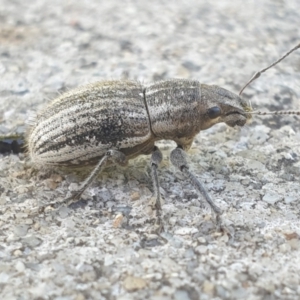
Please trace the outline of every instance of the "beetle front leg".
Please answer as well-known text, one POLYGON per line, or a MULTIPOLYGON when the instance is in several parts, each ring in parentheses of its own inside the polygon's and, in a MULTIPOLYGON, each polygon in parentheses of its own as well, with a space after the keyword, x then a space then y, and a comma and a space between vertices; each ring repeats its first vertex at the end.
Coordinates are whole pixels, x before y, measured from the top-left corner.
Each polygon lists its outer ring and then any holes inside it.
POLYGON ((128 161, 126 157, 122 152, 115 150, 108 150, 90 174, 81 185, 77 191, 72 195, 61 202, 53 204, 52 206, 56 209, 64 205, 68 206, 73 203, 78 201, 80 198, 82 194, 98 175, 104 170, 107 165, 111 163, 116 165, 125 166, 127 165, 128 161))
POLYGON ((184 150, 179 146, 171 152, 170 159, 173 165, 176 167, 187 176, 190 181, 194 186, 201 194, 214 212, 216 214, 218 224, 220 221, 220 216, 222 213, 222 211, 213 201, 203 185, 196 177, 193 173, 190 172, 186 159, 184 150))

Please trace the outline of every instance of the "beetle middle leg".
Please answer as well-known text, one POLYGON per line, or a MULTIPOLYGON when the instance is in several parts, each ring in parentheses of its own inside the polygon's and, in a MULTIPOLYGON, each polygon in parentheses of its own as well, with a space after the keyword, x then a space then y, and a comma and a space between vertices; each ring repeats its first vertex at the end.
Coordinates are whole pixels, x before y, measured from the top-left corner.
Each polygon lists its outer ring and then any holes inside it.
POLYGON ((204 198, 216 215, 217 217, 217 223, 221 222, 220 221, 220 216, 222 213, 222 211, 213 201, 203 185, 189 169, 186 159, 184 150, 179 146, 171 152, 170 157, 171 163, 187 176, 187 177, 197 190, 204 198))
POLYGON ((161 204, 160 193, 159 182, 157 172, 158 166, 161 162, 163 157, 161 152, 155 145, 151 156, 151 172, 153 184, 154 191, 154 195, 156 198, 155 206, 156 210, 157 221, 160 227, 161 225, 162 227, 161 212, 162 209, 161 204))
POLYGON ((128 163, 128 161, 126 157, 122 152, 115 150, 108 150, 90 174, 81 185, 77 191, 72 195, 61 202, 52 204, 52 207, 57 208, 61 207, 63 205, 69 206, 71 204, 78 201, 82 194, 86 189, 93 181, 103 170, 107 165, 112 163, 113 164, 122 166, 126 166, 128 163))

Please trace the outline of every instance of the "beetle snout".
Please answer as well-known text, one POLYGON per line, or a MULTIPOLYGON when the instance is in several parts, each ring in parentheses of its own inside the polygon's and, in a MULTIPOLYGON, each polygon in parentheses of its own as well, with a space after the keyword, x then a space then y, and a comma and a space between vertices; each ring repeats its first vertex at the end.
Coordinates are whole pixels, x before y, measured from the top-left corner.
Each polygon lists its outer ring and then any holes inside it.
POLYGON ((246 115, 241 114, 237 112, 233 112, 235 113, 231 113, 226 116, 225 120, 224 120, 227 125, 231 127, 240 126, 244 126, 246 123, 248 119, 246 115))

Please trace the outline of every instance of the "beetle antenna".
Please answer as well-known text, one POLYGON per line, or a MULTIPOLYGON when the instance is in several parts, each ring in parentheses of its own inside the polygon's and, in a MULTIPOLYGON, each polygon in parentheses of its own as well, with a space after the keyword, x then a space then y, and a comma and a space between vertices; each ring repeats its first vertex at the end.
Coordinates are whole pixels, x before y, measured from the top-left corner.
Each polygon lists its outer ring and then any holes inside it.
POLYGON ((300 115, 300 111, 290 111, 286 110, 288 111, 275 111, 269 112, 257 111, 247 112, 247 114, 251 114, 252 116, 252 114, 261 115, 300 115))
POLYGON ((246 87, 255 80, 260 77, 262 73, 266 71, 279 63, 283 60, 293 52, 299 48, 300 48, 300 42, 299 44, 290 50, 286 53, 280 58, 267 67, 255 73, 253 76, 240 91, 239 93, 239 97, 241 95, 246 87))

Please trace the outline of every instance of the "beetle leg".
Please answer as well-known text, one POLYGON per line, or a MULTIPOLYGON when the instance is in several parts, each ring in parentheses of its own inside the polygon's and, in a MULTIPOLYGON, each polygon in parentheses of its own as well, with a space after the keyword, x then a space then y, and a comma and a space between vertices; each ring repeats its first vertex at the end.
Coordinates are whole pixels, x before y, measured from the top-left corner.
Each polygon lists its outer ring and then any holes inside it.
POLYGON ((86 189, 93 181, 103 170, 110 163, 122 166, 126 166, 128 162, 126 157, 122 152, 115 150, 108 150, 90 174, 81 185, 77 191, 71 196, 63 200, 62 202, 56 203, 52 205, 54 208, 58 208, 62 206, 62 205, 66 205, 67 206, 73 203, 78 201, 82 194, 86 189))
POLYGON ((172 163, 175 167, 179 168, 181 172, 183 172, 194 186, 201 194, 214 212, 217 216, 217 221, 219 224, 220 220, 220 216, 222 213, 222 211, 213 201, 203 185, 196 177, 193 173, 190 172, 186 159, 184 150, 179 146, 171 152, 170 157, 170 159, 172 163))
POLYGON ((158 166, 161 162, 163 157, 161 152, 158 148, 158 147, 154 146, 151 157, 151 172, 154 190, 154 194, 156 198, 155 206, 156 210, 156 214, 157 222, 156 221, 157 227, 156 232, 160 237, 160 232, 164 231, 163 227, 163 223, 161 217, 161 213, 162 209, 161 204, 161 199, 159 182, 157 172, 158 166))
POLYGON ((154 190, 154 194, 156 198, 155 206, 157 214, 157 218, 159 219, 160 222, 161 212, 161 204, 160 195, 159 182, 157 172, 158 166, 161 162, 163 157, 161 152, 155 145, 151 156, 151 172, 154 190))

